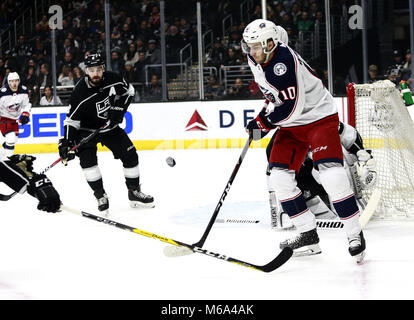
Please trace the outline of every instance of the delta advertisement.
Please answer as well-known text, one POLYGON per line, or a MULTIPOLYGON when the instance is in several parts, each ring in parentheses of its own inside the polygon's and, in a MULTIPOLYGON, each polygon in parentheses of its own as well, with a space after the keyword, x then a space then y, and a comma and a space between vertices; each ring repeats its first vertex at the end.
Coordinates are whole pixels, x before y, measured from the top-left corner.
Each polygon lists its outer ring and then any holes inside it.
MULTIPOLYGON (((123 127, 139 150, 167 149, 210 148, 238 148, 243 146, 247 137, 245 127, 249 121, 253 119, 263 107, 263 100, 243 100, 235 101, 202 101, 130 104, 121 127, 123 127)), ((58 140, 64 135, 63 123, 68 111, 68 106, 61 106, 57 107, 33 107, 30 122, 20 128, 19 138, 16 148, 16 153, 27 153, 56 152, 58 140)), ((345 98, 335 98, 340 119, 346 122, 348 116, 345 98)), ((267 137, 259 141, 254 142, 252 147, 265 147, 271 137, 267 137)))

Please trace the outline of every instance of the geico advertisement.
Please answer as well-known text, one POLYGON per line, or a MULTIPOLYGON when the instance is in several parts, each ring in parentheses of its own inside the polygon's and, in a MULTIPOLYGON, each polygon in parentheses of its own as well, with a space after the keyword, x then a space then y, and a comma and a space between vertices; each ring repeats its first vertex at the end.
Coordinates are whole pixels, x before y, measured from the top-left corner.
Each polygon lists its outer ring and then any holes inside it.
MULTIPOLYGON (((263 100, 245 100, 231 101, 208 101, 131 104, 126 113, 123 122, 120 126, 127 132, 132 140, 164 140, 189 139, 246 138, 245 126, 251 121, 263 107, 263 100)), ((20 127, 19 144, 30 143, 56 143, 64 134, 63 124, 69 107, 41 107, 32 109, 30 122, 20 127)), ((342 98, 335 98, 341 120, 346 109, 342 98)))

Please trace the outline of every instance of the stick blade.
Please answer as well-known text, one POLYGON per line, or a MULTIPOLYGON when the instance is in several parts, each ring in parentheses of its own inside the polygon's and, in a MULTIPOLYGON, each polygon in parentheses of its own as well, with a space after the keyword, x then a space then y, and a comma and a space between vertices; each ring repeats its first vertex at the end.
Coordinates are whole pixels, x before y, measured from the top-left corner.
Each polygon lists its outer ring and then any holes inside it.
POLYGON ((291 248, 287 247, 281 251, 277 257, 267 264, 259 268, 263 271, 268 273, 273 271, 280 267, 285 263, 291 258, 293 254, 293 250, 291 248))
POLYGON ((374 190, 364 210, 359 219, 362 230, 363 230, 368 223, 375 212, 381 197, 381 192, 377 189, 375 190, 374 190))
POLYGON ((193 252, 192 250, 186 247, 182 246, 166 246, 163 251, 165 256, 170 257, 178 257, 192 254, 193 252))

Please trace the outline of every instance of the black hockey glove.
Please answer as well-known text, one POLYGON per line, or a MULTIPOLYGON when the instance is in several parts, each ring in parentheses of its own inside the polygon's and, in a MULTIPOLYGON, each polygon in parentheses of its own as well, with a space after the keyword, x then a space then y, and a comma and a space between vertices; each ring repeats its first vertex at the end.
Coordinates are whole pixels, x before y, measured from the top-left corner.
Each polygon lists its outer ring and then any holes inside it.
POLYGON ((57 191, 53 186, 50 180, 43 174, 37 174, 35 173, 33 177, 30 181, 29 185, 27 188, 28 193, 39 200, 39 203, 36 209, 49 212, 57 212, 61 205, 60 197, 57 191))
POLYGON ((67 165, 67 162, 74 159, 75 157, 75 151, 71 151, 71 150, 75 145, 76 144, 72 141, 63 138, 59 140, 58 144, 59 154, 62 160, 61 160, 64 165, 67 165))
POLYGON ((124 116, 125 111, 124 110, 122 107, 114 105, 111 105, 111 106, 108 111, 108 118, 110 121, 111 125, 122 123, 124 116))
POLYGON ((29 121, 30 114, 27 112, 23 112, 20 117, 20 121, 21 125, 24 125, 28 123, 29 121))

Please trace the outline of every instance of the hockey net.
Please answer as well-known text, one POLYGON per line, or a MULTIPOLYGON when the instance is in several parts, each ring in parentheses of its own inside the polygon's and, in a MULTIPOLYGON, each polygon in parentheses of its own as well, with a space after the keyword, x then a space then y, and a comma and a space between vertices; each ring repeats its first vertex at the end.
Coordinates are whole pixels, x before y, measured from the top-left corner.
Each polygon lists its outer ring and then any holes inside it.
POLYGON ((348 97, 349 124, 353 125, 363 138, 365 148, 371 149, 376 162, 377 178, 375 186, 370 190, 363 190, 363 197, 367 202, 375 188, 379 189, 381 193, 381 199, 373 218, 391 219, 402 218, 414 219, 414 123, 406 107, 399 91, 392 82, 386 80, 376 82, 372 84, 350 84, 347 89, 348 97))

